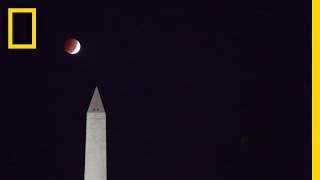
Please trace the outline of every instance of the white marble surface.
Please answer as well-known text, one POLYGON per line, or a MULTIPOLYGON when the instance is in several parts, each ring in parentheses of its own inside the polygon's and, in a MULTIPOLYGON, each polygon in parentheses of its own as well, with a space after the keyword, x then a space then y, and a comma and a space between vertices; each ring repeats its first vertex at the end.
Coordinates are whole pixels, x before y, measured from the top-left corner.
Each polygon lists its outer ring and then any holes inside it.
POLYGON ((96 88, 87 113, 86 132, 86 137, 85 160, 85 171, 84 180, 107 180, 107 145, 106 128, 107 130, 106 121, 106 113, 104 112, 104 108, 97 88, 96 88))

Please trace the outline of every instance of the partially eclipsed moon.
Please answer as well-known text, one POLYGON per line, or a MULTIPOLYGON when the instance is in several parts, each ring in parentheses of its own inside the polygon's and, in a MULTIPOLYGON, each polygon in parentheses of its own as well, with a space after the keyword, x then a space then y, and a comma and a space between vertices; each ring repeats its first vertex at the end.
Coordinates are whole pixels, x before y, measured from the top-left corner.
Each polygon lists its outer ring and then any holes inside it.
POLYGON ((75 54, 79 52, 81 47, 80 43, 78 42, 80 41, 75 42, 77 43, 75 48, 71 53, 71 54, 75 54))
POLYGON ((78 40, 71 38, 69 39, 65 42, 65 43, 64 47, 66 52, 70 54, 75 54, 79 52, 81 48, 80 42, 78 40))

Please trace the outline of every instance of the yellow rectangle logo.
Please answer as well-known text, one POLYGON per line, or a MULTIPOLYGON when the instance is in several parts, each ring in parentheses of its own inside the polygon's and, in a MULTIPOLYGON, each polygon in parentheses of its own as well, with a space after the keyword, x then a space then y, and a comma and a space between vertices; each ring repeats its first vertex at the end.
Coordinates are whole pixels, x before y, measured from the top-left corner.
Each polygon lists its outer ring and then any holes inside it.
POLYGON ((8 49, 36 49, 36 8, 8 8, 8 49), (31 13, 32 15, 32 43, 30 44, 13 44, 13 14, 16 13, 31 13))

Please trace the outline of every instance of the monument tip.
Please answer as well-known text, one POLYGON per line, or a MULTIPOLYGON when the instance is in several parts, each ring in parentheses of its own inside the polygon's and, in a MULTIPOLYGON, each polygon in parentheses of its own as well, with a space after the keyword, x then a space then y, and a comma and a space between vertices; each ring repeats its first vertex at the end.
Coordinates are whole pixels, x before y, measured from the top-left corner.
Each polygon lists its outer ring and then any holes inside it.
POLYGON ((105 111, 102 101, 98 88, 97 86, 94 91, 94 94, 93 95, 88 109, 87 112, 94 113, 104 113, 105 111))

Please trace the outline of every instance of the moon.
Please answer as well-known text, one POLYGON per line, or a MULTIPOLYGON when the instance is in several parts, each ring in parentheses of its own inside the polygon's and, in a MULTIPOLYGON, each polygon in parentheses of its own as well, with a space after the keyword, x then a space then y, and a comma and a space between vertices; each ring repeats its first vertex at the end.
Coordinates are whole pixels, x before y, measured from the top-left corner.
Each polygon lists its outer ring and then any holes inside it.
POLYGON ((70 53, 72 54, 76 54, 80 51, 81 47, 79 40, 78 42, 77 40, 76 44, 77 42, 76 47, 73 52, 70 53))
POLYGON ((72 54, 76 54, 80 51, 81 47, 81 45, 79 41, 75 39, 71 38, 69 39, 65 42, 64 48, 67 53, 72 54))

